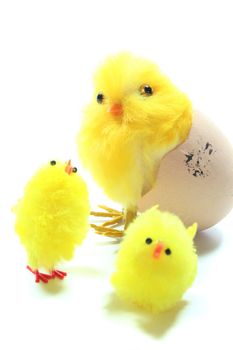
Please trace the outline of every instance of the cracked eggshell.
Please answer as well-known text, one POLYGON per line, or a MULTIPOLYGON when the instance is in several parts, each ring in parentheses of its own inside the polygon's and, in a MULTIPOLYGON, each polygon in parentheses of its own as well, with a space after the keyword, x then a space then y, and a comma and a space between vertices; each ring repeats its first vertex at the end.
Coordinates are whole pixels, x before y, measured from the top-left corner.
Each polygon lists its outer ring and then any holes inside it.
POLYGON ((161 210, 166 210, 174 213, 180 217, 187 226, 197 221, 200 230, 206 229, 214 225, 223 218, 231 209, 233 205, 233 150, 232 146, 226 138, 213 122, 198 111, 194 111, 193 118, 193 124, 188 138, 185 142, 165 156, 161 163, 156 183, 153 189, 143 196, 138 205, 140 211, 142 212, 156 204, 159 204, 161 210))

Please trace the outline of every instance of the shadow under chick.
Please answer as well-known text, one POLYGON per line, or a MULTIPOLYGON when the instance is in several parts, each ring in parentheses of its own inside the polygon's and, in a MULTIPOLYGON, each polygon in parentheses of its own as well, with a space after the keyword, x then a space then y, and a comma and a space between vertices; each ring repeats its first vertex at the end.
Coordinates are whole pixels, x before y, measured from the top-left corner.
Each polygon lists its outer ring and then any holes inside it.
POLYGON ((188 304, 188 302, 184 300, 179 301, 175 307, 168 311, 157 314, 152 314, 140 308, 135 304, 130 304, 118 298, 115 294, 111 294, 109 298, 108 302, 105 308, 107 312, 112 314, 123 313, 133 314, 140 317, 137 318, 137 324, 142 331, 156 338, 160 338, 164 336, 175 323, 179 315, 184 309, 188 304))

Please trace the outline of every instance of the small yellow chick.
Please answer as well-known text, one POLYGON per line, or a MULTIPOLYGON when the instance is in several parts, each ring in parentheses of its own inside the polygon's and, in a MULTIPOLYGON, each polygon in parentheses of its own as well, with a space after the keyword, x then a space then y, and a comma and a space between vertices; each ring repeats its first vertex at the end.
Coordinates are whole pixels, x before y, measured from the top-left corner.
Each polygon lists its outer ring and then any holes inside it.
MULTIPOLYGON (((94 92, 92 100, 86 110, 77 140, 79 156, 85 166, 90 172, 96 181, 109 197, 124 206, 125 212, 125 228, 135 218, 137 211, 137 204, 142 195, 149 191, 156 181, 156 175, 161 161, 164 156, 187 138, 192 124, 192 111, 191 104, 187 96, 178 89, 159 69, 155 64, 149 61, 135 56, 129 53, 121 53, 106 60, 97 72, 94 81, 94 92)), ((117 216, 116 211, 112 216, 117 216)))
POLYGON ((16 218, 15 229, 19 237, 27 252, 29 265, 27 268, 36 275, 36 282, 42 282, 46 283, 52 278, 56 277, 63 279, 67 274, 56 269, 56 265, 63 260, 70 260, 73 256, 76 245, 80 245, 86 236, 89 227, 88 220, 90 208, 87 188, 85 183, 81 177, 77 174, 77 168, 71 166, 71 161, 64 163, 53 161, 44 166, 34 175, 25 188, 24 195, 15 208, 16 218), (43 273, 38 270, 41 268, 46 269, 49 273, 43 273))
POLYGON ((154 313, 161 312, 171 308, 179 301, 186 290, 190 287, 193 282, 197 272, 197 258, 196 251, 193 244, 193 239, 197 229, 197 224, 194 224, 190 227, 186 229, 180 219, 176 216, 167 212, 161 212, 157 207, 153 207, 139 216, 128 228, 124 239, 118 253, 116 264, 116 271, 112 276, 111 280, 119 297, 135 303, 145 309, 154 313))

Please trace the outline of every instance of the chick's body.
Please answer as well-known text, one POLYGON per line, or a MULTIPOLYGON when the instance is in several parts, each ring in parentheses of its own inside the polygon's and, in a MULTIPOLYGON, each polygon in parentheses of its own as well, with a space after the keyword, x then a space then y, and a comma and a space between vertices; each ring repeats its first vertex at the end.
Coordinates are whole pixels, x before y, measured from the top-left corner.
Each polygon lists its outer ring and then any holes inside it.
POLYGON ((28 262, 33 269, 45 268, 49 271, 53 271, 58 263, 63 259, 68 260, 72 258, 76 245, 80 245, 87 233, 88 229, 89 204, 87 188, 81 177, 75 173, 65 171, 67 165, 57 162, 56 161, 41 168, 32 178, 26 186, 23 197, 19 202, 16 208, 16 221, 15 228, 20 238, 21 242, 26 249, 28 256, 28 262))
POLYGON ((129 54, 120 54, 107 60, 97 73, 95 77, 95 90, 93 99, 86 110, 78 139, 78 145, 80 157, 95 179, 111 199, 120 203, 127 209, 135 208, 140 197, 151 188, 155 181, 160 162, 164 155, 186 139, 190 129, 192 118, 191 105, 187 97, 174 86, 159 70, 153 63, 129 54))
POLYGON ((112 277, 112 282, 116 289, 117 294, 122 298, 135 303, 148 310, 157 313, 168 309, 175 305, 180 299, 184 293, 191 285, 196 275, 197 269, 197 257, 193 244, 193 240, 196 230, 196 224, 186 229, 181 221, 175 215, 165 212, 161 212, 155 207, 153 207, 139 217, 129 226, 117 257, 116 266, 116 271, 112 277))

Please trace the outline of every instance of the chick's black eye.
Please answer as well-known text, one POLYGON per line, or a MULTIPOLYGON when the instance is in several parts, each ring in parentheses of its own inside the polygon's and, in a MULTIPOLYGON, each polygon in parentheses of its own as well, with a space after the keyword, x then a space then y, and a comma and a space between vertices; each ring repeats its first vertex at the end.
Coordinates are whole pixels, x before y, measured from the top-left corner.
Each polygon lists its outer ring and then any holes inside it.
POLYGON ((148 85, 142 85, 139 90, 141 95, 149 97, 149 96, 153 95, 153 91, 152 87, 151 87, 148 85))
POLYGON ((172 251, 171 253, 171 249, 167 248, 165 251, 166 256, 167 255, 171 255, 172 251))
POLYGON ((77 168, 75 167, 73 167, 72 171, 73 173, 77 173, 77 168))
POLYGON ((149 245, 150 244, 152 243, 152 239, 151 238, 147 238, 145 241, 145 243, 149 245))
POLYGON ((52 166, 56 165, 56 161, 55 160, 51 160, 53 161, 50 161, 50 163, 52 166))
POLYGON ((101 104, 104 102, 104 95, 101 93, 100 92, 97 96, 97 101, 100 105, 101 104))

